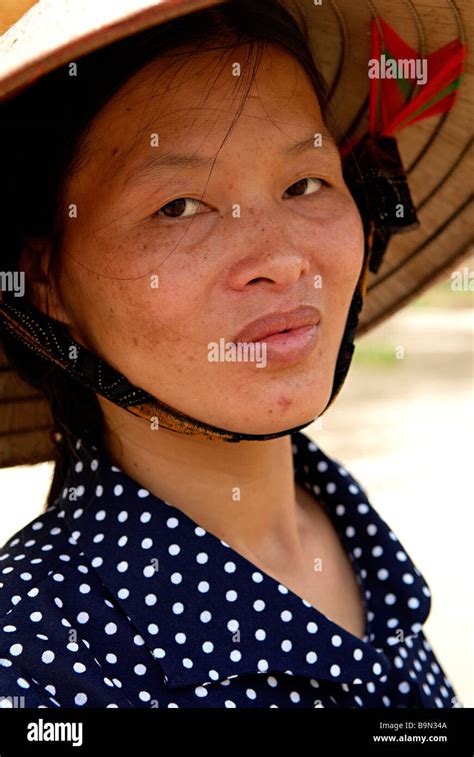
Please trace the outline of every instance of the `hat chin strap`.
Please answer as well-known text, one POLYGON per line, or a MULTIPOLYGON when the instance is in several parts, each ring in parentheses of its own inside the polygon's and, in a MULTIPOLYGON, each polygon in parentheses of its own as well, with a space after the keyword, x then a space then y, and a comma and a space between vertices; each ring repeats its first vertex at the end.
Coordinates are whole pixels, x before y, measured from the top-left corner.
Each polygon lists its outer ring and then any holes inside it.
MULTIPOLYGON (((120 373, 103 360, 71 338, 65 324, 50 317, 25 302, 17 305, 12 297, 0 299, 0 327, 44 359, 59 366, 79 382, 120 407, 162 428, 182 434, 206 436, 210 439, 220 439, 231 442, 247 440, 268 440, 290 434, 307 426, 315 420, 315 417, 301 425, 270 434, 248 434, 231 431, 214 426, 189 416, 166 404, 142 389, 133 385, 120 373)), ((357 287, 353 297, 337 360, 331 397, 323 412, 328 408, 339 391, 349 368, 354 349, 353 340, 362 298, 357 287)))

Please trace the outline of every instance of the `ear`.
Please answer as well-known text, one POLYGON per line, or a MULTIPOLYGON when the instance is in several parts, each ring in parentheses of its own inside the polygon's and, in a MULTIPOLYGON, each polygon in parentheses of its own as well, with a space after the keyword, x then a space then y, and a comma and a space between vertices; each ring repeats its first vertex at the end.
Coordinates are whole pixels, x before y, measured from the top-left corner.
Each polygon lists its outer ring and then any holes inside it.
POLYGON ((30 238, 21 250, 19 258, 19 270, 25 272, 26 286, 26 297, 29 303, 47 315, 55 319, 67 324, 68 320, 60 301, 53 282, 48 275, 48 269, 51 257, 52 247, 50 239, 30 238))

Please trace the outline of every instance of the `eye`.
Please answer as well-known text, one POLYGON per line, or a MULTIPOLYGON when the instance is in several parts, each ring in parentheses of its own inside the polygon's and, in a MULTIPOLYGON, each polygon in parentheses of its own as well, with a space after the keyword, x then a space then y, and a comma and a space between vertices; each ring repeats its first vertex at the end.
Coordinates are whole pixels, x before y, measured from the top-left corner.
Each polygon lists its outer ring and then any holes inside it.
POLYGON ((292 184, 286 192, 290 192, 290 190, 295 190, 295 193, 288 195, 291 197, 302 196, 319 192, 323 186, 328 186, 327 182, 321 179, 314 177, 306 177, 292 184), (304 192, 308 187, 312 190, 308 192, 304 192))
POLYGON ((198 206, 204 204, 200 201, 189 197, 182 197, 171 201, 154 213, 154 216, 180 219, 196 215, 198 206))

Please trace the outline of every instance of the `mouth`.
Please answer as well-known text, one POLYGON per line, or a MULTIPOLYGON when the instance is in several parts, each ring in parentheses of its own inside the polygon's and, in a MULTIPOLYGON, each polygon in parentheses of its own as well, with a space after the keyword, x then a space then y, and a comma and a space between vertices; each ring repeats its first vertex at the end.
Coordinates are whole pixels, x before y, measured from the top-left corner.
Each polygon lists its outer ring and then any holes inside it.
POLYGON ((264 343, 273 345, 278 344, 282 344, 293 343, 296 338, 303 336, 312 332, 316 329, 316 324, 312 325, 304 326, 298 328, 286 329, 282 331, 272 333, 260 339, 254 341, 254 343, 264 343))
POLYGON ((318 340, 320 328, 320 312, 315 308, 307 308, 287 314, 277 314, 255 321, 243 330, 237 338, 236 343, 259 345, 260 349, 265 351, 267 364, 283 365, 292 365, 300 362, 312 353, 318 340))
POLYGON ((252 322, 242 329, 233 341, 236 343, 255 343, 259 342, 276 343, 276 337, 283 339, 293 338, 300 329, 317 326, 320 320, 320 311, 316 308, 312 306, 303 306, 295 310, 287 312, 277 312, 269 314, 252 322))

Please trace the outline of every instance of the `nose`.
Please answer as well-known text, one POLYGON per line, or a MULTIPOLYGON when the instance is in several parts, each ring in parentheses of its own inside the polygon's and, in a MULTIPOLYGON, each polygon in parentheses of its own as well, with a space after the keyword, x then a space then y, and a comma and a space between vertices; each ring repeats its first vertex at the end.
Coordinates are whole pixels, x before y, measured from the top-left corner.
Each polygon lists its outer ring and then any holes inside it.
POLYGON ((236 290, 242 290, 249 286, 262 285, 277 291, 282 291, 294 284, 311 270, 311 257, 304 248, 304 236, 298 236, 293 228, 291 233, 283 225, 282 219, 270 219, 269 214, 260 212, 258 216, 262 221, 256 220, 256 216, 250 216, 250 222, 242 224, 242 218, 238 220, 239 226, 235 231, 240 237, 237 247, 239 251, 229 271, 229 285, 236 290))

